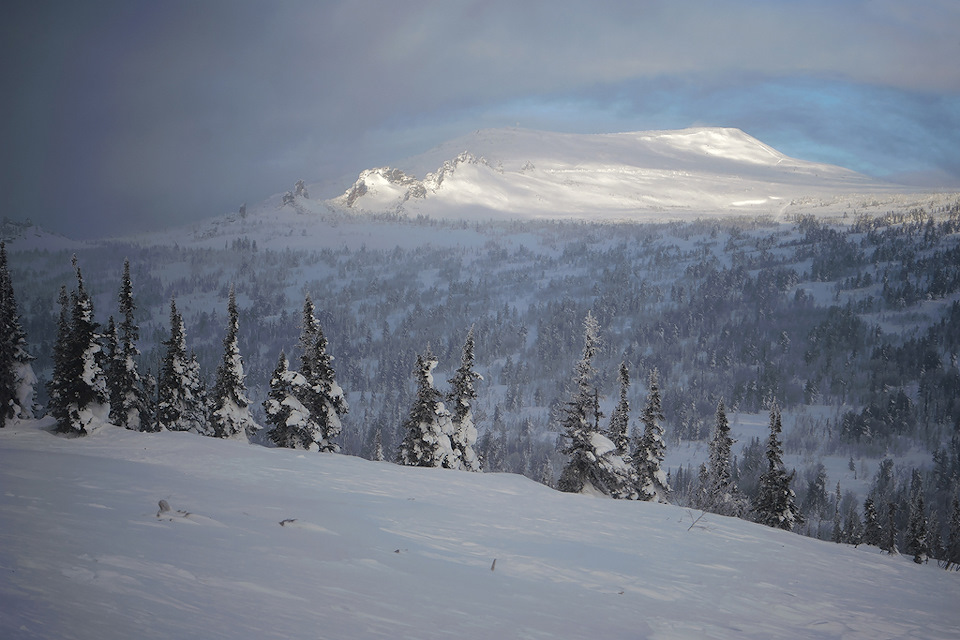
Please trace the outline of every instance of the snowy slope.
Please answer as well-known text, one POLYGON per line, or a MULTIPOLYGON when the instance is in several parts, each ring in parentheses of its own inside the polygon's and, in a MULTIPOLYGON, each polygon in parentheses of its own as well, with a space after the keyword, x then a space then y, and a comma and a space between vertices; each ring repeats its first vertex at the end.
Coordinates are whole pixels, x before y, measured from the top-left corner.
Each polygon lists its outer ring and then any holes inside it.
POLYGON ((0 637, 7 638, 760 638, 960 638, 960 576, 865 548, 854 549, 713 515, 703 517, 673 506, 613 501, 558 493, 519 476, 405 468, 343 456, 271 449, 179 433, 141 434, 108 427, 82 439, 59 438, 30 424, 0 430, 0 637), (157 515, 161 498, 173 509, 157 515))
POLYGON ((777 214, 807 201, 866 194, 889 194, 910 189, 879 182, 844 168, 790 158, 735 128, 695 128, 682 130, 583 135, 512 129, 483 130, 444 144, 393 167, 365 170, 349 190, 330 204, 353 211, 394 212, 443 218, 582 218, 613 220, 645 220, 684 217, 693 214, 777 214))

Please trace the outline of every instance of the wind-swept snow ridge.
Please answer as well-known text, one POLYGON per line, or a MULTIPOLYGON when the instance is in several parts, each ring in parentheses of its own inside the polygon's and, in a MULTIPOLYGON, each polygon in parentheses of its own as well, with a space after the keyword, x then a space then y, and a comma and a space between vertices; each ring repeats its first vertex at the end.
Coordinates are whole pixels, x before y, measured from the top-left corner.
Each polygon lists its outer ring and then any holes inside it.
POLYGON ((351 211, 388 212, 444 218, 581 218, 611 220, 651 220, 698 214, 779 213, 798 199, 867 193, 889 193, 904 188, 882 183, 841 167, 793 159, 735 128, 693 128, 674 131, 653 131, 610 134, 565 134, 516 129, 482 130, 444 144, 395 166, 364 171, 350 189, 329 203, 351 211))
POLYGON ((518 475, 473 473, 370 462, 348 456, 266 448, 182 432, 139 433, 107 426, 84 438, 61 438, 29 421, 0 432, 0 638, 114 639, 193 638, 470 638, 723 638, 776 640, 791 638, 958 638, 960 579, 932 565, 916 566, 909 557, 883 555, 875 548, 834 544, 743 521, 665 505, 559 493, 518 475))

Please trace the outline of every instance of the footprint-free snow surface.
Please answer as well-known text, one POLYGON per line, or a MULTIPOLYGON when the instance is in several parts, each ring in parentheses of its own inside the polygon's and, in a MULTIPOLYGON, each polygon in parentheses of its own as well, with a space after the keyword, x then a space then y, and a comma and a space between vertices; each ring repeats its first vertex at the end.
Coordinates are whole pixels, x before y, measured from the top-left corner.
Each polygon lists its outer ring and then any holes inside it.
POLYGON ((960 638, 960 576, 868 548, 822 542, 736 520, 665 505, 617 501, 555 492, 520 476, 406 468, 339 455, 278 450, 178 433, 141 434, 106 426, 85 438, 66 439, 47 432, 39 422, 0 429, 0 638, 257 638, 698 638, 960 638))

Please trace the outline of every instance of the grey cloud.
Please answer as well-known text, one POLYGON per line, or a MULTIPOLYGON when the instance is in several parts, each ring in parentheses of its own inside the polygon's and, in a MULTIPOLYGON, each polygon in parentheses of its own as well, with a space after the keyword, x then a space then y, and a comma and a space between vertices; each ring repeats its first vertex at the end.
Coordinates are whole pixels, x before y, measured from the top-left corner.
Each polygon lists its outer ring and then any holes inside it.
MULTIPOLYGON (((881 88, 902 96, 927 95, 955 98, 960 90, 960 40, 955 35, 960 9, 954 2, 864 2, 635 2, 373 2, 153 2, 126 1, 74 3, 7 3, 0 11, 0 52, 7 63, 0 70, 0 85, 9 98, 0 103, 1 152, 5 169, 0 178, 0 201, 8 215, 44 220, 74 233, 184 221, 225 211, 284 189, 294 180, 338 176, 415 151, 479 126, 521 123, 585 131, 623 127, 666 128, 708 119, 751 130, 752 118, 780 137, 792 114, 763 111, 731 96, 740 89, 761 100, 770 98, 755 78, 805 78, 881 88), (708 99, 716 86, 726 86, 721 110, 708 99), (660 93, 647 101, 629 94, 648 85, 660 93)), ((911 110, 902 117, 929 139, 944 127, 915 100, 894 100, 889 108, 911 110)), ((815 121, 798 129, 797 138, 817 141, 815 121)), ((874 109, 874 122, 890 127, 893 117, 874 109)), ((950 157, 934 162, 950 174, 950 157)), ((822 105, 811 111, 829 119, 829 109, 822 105)))

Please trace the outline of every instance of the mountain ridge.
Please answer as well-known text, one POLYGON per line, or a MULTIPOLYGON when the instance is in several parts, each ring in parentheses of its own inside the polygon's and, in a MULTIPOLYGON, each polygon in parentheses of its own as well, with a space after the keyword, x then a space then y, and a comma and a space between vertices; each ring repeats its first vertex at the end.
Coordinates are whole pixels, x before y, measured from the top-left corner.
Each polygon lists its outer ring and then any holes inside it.
POLYGON ((327 201, 333 207, 352 212, 396 213, 444 218, 586 218, 612 220, 647 220, 658 215, 684 212, 713 213, 778 213, 796 199, 864 193, 912 192, 908 187, 882 182, 842 167, 792 158, 736 128, 697 127, 688 129, 599 134, 556 133, 522 129, 484 129, 447 142, 390 166, 365 170, 344 194, 327 201))

